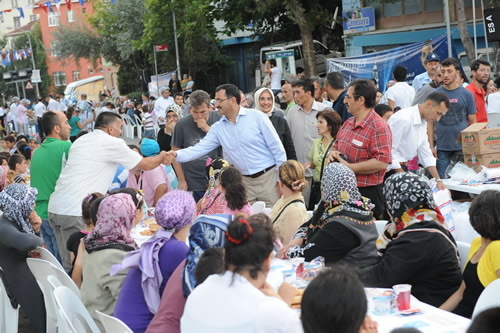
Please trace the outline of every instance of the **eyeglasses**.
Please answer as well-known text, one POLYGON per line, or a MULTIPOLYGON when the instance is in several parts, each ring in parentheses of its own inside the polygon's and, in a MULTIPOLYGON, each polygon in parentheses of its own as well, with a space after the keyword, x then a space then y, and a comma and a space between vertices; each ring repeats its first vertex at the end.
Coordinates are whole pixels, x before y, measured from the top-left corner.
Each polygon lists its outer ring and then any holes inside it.
POLYGON ((220 104, 225 101, 229 99, 230 98, 225 98, 227 99, 215 99, 215 102, 218 104, 220 104))

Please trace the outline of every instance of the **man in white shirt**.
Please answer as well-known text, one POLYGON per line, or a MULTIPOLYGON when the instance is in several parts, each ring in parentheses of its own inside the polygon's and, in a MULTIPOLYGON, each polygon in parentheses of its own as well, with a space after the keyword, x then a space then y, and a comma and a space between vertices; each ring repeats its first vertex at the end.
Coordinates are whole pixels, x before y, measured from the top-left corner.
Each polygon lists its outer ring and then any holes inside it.
POLYGON ((387 100, 387 104, 394 110, 397 106, 403 109, 411 106, 415 95, 415 90, 411 86, 406 83, 406 79, 408 72, 406 67, 398 65, 394 68, 393 72, 393 76, 396 83, 386 91, 385 96, 387 100))
POLYGON ((53 99, 52 95, 49 95, 48 105, 47 106, 47 110, 52 111, 61 111, 60 108, 59 102, 58 102, 54 99, 53 99))
POLYGON ((37 131, 39 134, 41 139, 44 135, 41 123, 41 119, 43 115, 47 110, 45 105, 44 102, 45 97, 41 97, 36 105, 35 104, 34 111, 35 115, 37 118, 37 131))
MULTIPOLYGON (((311 79, 301 79, 292 83, 293 93, 296 105, 289 110, 287 117, 287 121, 289 126, 297 157, 297 161, 303 164, 309 161, 309 156, 314 140, 321 137, 318 132, 316 115, 328 107, 325 104, 314 101, 314 85, 311 79)), ((313 170, 307 169, 305 174, 307 182, 303 195, 306 203, 308 203, 310 195, 313 174, 313 170)))
POLYGON ((168 86, 162 86, 159 90, 161 97, 157 99, 154 104, 153 115, 154 120, 157 122, 160 128, 164 128, 166 123, 166 110, 167 106, 175 103, 174 99, 170 95, 170 90, 168 86))
POLYGON ((17 120, 17 108, 19 104, 20 100, 18 97, 14 97, 12 100, 13 102, 10 107, 10 120, 13 124, 14 131, 17 133, 19 130, 17 120))
POLYGON ((317 76, 315 76, 310 78, 313 82, 315 90, 314 93, 314 98, 316 102, 322 103, 326 105, 330 108, 334 107, 333 106, 333 103, 325 99, 324 100, 325 84, 325 79, 317 76))
POLYGON ((281 79, 282 73, 280 68, 278 67, 275 59, 270 60, 266 62, 265 72, 270 74, 271 80, 271 91, 272 89, 274 95, 276 96, 281 90, 281 79))
POLYGON ((64 267, 67 269, 71 267, 71 263, 69 259, 69 253, 65 252, 67 240, 73 233, 85 228, 81 215, 81 203, 85 196, 91 193, 97 192, 105 194, 110 187, 117 169, 120 164, 129 170, 135 168, 143 170, 150 170, 155 168, 163 162, 166 156, 166 152, 162 152, 158 155, 153 157, 143 157, 128 147, 124 140, 119 138, 122 134, 122 123, 121 118, 117 113, 103 112, 97 118, 94 131, 80 138, 74 142, 69 152, 69 156, 65 166, 60 175, 48 204, 48 214, 49 222, 55 233, 64 267))
POLYGON ((436 159, 432 153, 429 143, 427 133, 427 122, 439 121, 441 117, 447 113, 449 106, 449 99, 447 95, 441 92, 432 92, 426 99, 424 103, 400 110, 389 119, 388 124, 392 133, 392 162, 387 169, 396 172, 403 172, 405 167, 409 161, 418 155, 419 163, 423 165, 437 181, 437 185, 440 190, 446 188, 442 182, 437 171, 436 164, 436 159))
POLYGON ((66 112, 67 108, 66 104, 63 102, 60 95, 56 95, 56 101, 59 105, 59 110, 63 112, 66 112))

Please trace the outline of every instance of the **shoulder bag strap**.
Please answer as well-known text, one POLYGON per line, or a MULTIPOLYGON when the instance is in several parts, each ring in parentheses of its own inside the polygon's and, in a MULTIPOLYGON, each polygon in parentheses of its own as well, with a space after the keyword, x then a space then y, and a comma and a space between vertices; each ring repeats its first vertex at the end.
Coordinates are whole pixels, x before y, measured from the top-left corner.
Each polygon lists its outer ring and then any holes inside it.
POLYGON ((292 201, 287 204, 280 212, 272 222, 273 225, 279 218, 286 208, 290 205, 297 202, 301 202, 304 203, 303 200, 299 199, 296 199, 292 201))

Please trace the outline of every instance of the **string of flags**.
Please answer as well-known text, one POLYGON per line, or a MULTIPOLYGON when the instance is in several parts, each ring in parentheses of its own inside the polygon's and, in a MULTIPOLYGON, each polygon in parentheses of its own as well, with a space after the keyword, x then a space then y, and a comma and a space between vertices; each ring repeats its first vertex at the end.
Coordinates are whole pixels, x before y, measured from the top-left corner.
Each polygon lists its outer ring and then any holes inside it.
POLYGON ((17 61, 25 59, 32 56, 32 52, 30 48, 24 48, 22 49, 6 51, 2 51, 1 58, 1 63, 4 67, 11 64, 13 61, 17 61))
MULTIPOLYGON (((60 8, 61 0, 53 0, 53 4, 51 1, 43 1, 35 4, 47 13, 50 12, 54 12, 53 6, 57 7, 56 8, 57 12, 60 12, 60 8)), ((28 9, 33 9, 35 5, 27 5, 27 6, 9 9, 5 9, 0 12, 0 22, 3 23, 4 21, 4 13, 8 13, 14 11, 12 10, 17 10, 21 19, 25 17, 24 13, 23 8, 28 9)), ((71 5, 72 7, 71 1, 73 0, 64 0, 69 10, 71 10, 71 5)), ((79 0, 80 4, 83 8, 85 0, 79 0)), ((114 6, 116 0, 110 0, 114 6)))

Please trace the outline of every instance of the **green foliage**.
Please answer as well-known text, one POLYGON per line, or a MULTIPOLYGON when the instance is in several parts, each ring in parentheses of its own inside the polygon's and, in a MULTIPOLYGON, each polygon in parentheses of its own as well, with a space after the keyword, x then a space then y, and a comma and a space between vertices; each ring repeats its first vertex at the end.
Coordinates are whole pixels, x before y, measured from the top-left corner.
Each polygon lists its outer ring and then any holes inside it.
POLYGON ((129 99, 133 101, 135 99, 140 102, 141 100, 142 102, 142 96, 143 92, 141 91, 135 91, 127 94, 126 95, 129 99))
POLYGON ((92 61, 94 67, 97 67, 97 63, 100 57, 100 54, 102 42, 97 34, 91 30, 83 23, 76 23, 61 25, 53 32, 54 37, 57 42, 55 48, 58 55, 57 59, 65 63, 69 61, 77 63, 82 59, 87 59, 92 61))

